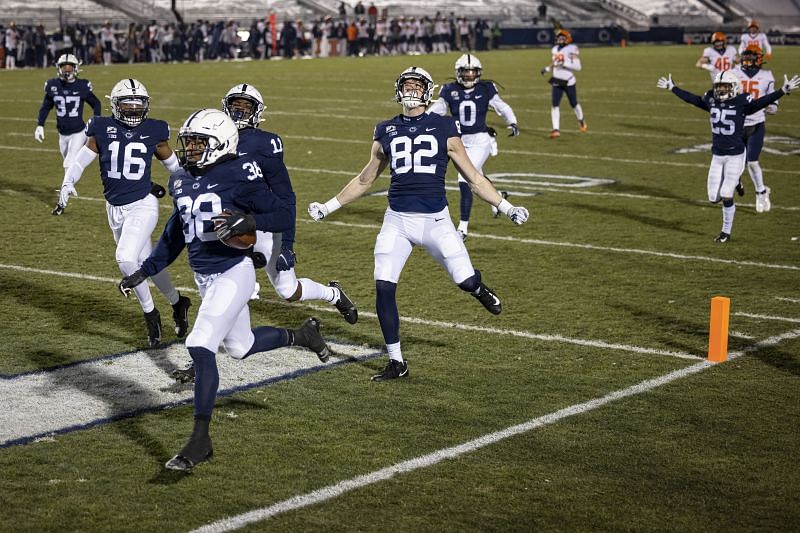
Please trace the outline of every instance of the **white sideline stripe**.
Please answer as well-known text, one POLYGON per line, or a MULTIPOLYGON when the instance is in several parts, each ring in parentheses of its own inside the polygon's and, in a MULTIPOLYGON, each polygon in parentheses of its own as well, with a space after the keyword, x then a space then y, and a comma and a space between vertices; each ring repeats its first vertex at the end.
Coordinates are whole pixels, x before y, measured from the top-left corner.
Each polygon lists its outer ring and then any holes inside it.
MULTIPOLYGON (((286 512, 303 508, 330 500, 353 490, 377 483, 391 478, 398 474, 406 473, 438 464, 444 460, 456 458, 509 438, 558 422, 563 419, 588 412, 625 398, 645 393, 672 382, 698 373, 716 365, 706 360, 652 379, 646 380, 627 388, 532 419, 524 423, 482 436, 459 445, 438 450, 434 452, 392 465, 388 467, 330 485, 305 494, 292 497, 271 505, 209 523, 192 531, 192 533, 215 533, 235 530, 250 524, 264 520, 286 512)), ((800 330, 794 330, 786 333, 765 339, 748 347, 741 352, 733 352, 729 354, 729 360, 762 348, 774 345, 784 340, 800 336, 800 330)))
MULTIPOLYGON (((84 362, 64 367, 0 379, 0 397, 4 399, 4 409, 0 410, 0 445, 21 439, 25 439, 109 420, 146 409, 155 409, 189 402, 193 397, 193 387, 179 386, 169 374, 172 370, 184 366, 191 357, 183 344, 175 344, 163 350, 139 351, 115 357, 84 362)), ((249 385, 289 375, 302 370, 325 366, 310 349, 281 348, 240 361, 226 355, 217 356, 217 362, 220 372, 220 395, 249 385)), ((328 342, 335 353, 347 357, 363 357, 378 352, 374 349, 328 342)))
MULTIPOLYGON (((689 255, 649 250, 600 246, 596 245, 523 238, 477 233, 470 233, 470 238, 474 237, 537 245, 567 247, 600 251, 642 255, 648 255, 683 260, 688 260, 756 267, 787 270, 800 270, 800 266, 780 264, 774 264, 745 260, 732 260, 703 256, 689 255)), ((332 221, 326 221, 322 224, 337 225, 350 228, 363 228, 376 229, 381 227, 376 224, 366 224, 332 221)), ((319 223, 312 220, 299 219, 300 222, 314 224, 319 223)))
MULTIPOLYGON (((566 337, 559 335, 534 333, 525 331, 491 328, 458 323, 437 321, 414 317, 401 317, 400 320, 404 322, 429 326, 451 330, 455 328, 466 331, 474 331, 502 335, 510 335, 519 337, 552 342, 556 342, 631 352, 639 354, 661 355, 694 360, 701 359, 701 357, 687 353, 655 349, 630 345, 619 344, 602 341, 566 337)), ((0 264, 0 269, 5 269, 42 274, 90 280, 94 281, 119 283, 117 279, 32 268, 16 265, 0 264)), ((330 306, 319 306, 312 303, 300 304, 316 311, 334 313, 339 312, 330 306)), ((295 305, 282 300, 276 301, 264 299, 271 304, 277 304, 290 306, 295 305)), ((377 314, 365 311, 358 311, 362 317, 377 318, 377 314)), ((197 289, 178 287, 181 292, 191 292, 196 293, 197 289)))
POLYGON ((780 297, 775 296, 775 300, 783 301, 791 303, 800 303, 800 299, 796 298, 780 297))
POLYGON ((780 321, 792 323, 800 323, 800 319, 794 318, 767 315, 747 313, 748 312, 733 312, 734 316, 740 316, 750 318, 765 320, 780 321))

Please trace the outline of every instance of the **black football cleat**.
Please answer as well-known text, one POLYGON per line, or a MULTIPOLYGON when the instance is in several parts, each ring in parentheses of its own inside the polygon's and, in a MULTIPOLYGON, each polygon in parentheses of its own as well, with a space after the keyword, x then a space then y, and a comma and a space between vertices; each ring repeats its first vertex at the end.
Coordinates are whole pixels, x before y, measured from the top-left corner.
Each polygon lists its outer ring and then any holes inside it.
POLYGON ((165 469, 180 471, 191 471, 196 465, 213 457, 213 449, 210 437, 207 436, 203 437, 192 437, 180 452, 168 461, 165 465, 165 469))
POLYGON ((714 238, 714 242, 719 243, 725 243, 729 242, 731 238, 730 234, 729 234, 725 232, 719 232, 721 233, 714 238))
POLYGON ((321 362, 327 362, 332 352, 321 335, 319 330, 320 326, 319 318, 313 317, 308 319, 298 328, 293 331, 294 337, 293 345, 307 347, 316 353, 321 362))
POLYGON ((63 214, 66 206, 65 206, 60 203, 59 203, 52 209, 51 214, 55 216, 59 216, 63 214))
POLYGON ((501 313, 502 309, 501 301, 493 291, 482 283, 481 283, 478 289, 477 293, 470 293, 474 297, 491 313, 497 315, 501 313))
POLYGON ((171 377, 173 377, 177 382, 182 384, 193 383, 195 382, 195 369, 192 361, 185 367, 176 369, 171 372, 171 377))
POLYGON ((346 294, 343 290, 339 281, 334 280, 329 282, 328 286, 338 289, 340 296, 338 300, 334 304, 336 308, 347 322, 350 324, 355 324, 358 319, 358 311, 355 305, 346 294))
POLYGON ((745 189, 740 179, 735 188, 736 192, 737 192, 738 196, 743 197, 745 193, 745 189))
POLYGON ((144 314, 147 330, 148 340, 150 348, 160 348, 164 346, 161 342, 162 334, 162 328, 160 314, 158 310, 154 308, 151 312, 144 314))
POLYGON ((370 381, 378 382, 409 377, 409 371, 407 361, 400 362, 392 359, 389 362, 386 366, 380 373, 372 376, 370 381))
POLYGON ((182 338, 187 334, 189 327, 188 311, 192 301, 187 297, 183 296, 179 296, 179 301, 172 305, 173 311, 173 319, 175 323, 175 332, 178 338, 182 338))

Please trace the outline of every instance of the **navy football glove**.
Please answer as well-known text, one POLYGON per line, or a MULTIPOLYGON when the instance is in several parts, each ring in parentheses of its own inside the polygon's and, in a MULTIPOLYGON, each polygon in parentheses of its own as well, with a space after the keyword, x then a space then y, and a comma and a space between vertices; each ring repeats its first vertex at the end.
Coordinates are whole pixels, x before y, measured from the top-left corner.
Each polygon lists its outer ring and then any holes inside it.
POLYGON ((520 135, 520 131, 516 123, 512 123, 508 127, 511 131, 508 136, 511 137, 515 137, 520 135))
POLYGON ((282 246, 281 251, 276 263, 276 269, 278 272, 287 271, 291 269, 295 266, 296 262, 296 255, 294 251, 290 248, 286 246, 282 246))
POLYGON ((136 287, 147 279, 147 276, 140 269, 132 274, 123 278, 118 285, 118 288, 123 295, 127 298, 131 293, 134 287, 136 287))
POLYGON ((256 232, 256 222, 254 216, 238 211, 225 210, 222 214, 212 217, 216 233, 219 239, 224 241, 234 236, 252 233, 256 232))
POLYGON ((495 137, 497 136, 497 132, 493 127, 489 126, 487 126, 487 132, 491 137, 495 137))
POLYGON ((151 188, 150 194, 151 194, 157 198, 161 198, 165 196, 166 192, 164 187, 159 184, 155 183, 152 183, 151 188))

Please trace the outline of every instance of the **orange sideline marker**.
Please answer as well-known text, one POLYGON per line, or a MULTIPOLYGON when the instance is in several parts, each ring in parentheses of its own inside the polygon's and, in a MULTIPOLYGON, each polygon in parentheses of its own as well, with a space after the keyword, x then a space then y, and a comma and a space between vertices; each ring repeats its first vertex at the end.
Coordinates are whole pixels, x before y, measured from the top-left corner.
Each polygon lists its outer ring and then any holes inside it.
POLYGON ((711 303, 709 334, 708 361, 718 363, 727 361, 729 328, 730 298, 718 296, 712 298, 711 303))

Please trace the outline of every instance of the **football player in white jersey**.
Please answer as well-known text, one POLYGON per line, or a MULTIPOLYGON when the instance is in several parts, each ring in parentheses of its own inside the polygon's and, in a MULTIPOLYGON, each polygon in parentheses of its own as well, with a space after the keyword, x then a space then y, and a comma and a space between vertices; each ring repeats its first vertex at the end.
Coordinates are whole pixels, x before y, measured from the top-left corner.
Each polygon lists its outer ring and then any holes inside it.
MULTIPOLYGON (((481 81, 482 65, 479 59, 473 54, 462 54, 455 63, 456 83, 449 83, 442 86, 438 99, 429 107, 428 112, 445 115, 449 109, 451 115, 459 120, 462 134, 461 138, 470 160, 480 173, 489 156, 497 156, 496 132, 487 126, 486 120, 489 108, 493 109, 506 123, 511 132, 508 136, 518 136, 520 131, 517 125, 517 119, 511 107, 501 99, 494 83, 490 81, 481 81)), ((461 196, 458 231, 466 239, 473 197, 470 185, 460 173, 458 179, 461 196)), ((493 215, 498 213, 493 205, 493 215)), ((508 193, 502 193, 505 199, 508 193)))
POLYGON ((765 61, 768 62, 772 59, 772 49, 766 34, 760 31, 759 26, 756 20, 751 20, 746 32, 740 37, 739 54, 743 53, 751 43, 756 43, 762 51, 765 61))
POLYGON ((696 67, 706 70, 710 73, 712 82, 720 72, 732 69, 738 62, 739 57, 734 47, 727 44, 726 35, 719 31, 712 34, 711 41, 711 46, 705 48, 702 55, 696 62, 696 67))
POLYGON ((566 93, 570 104, 573 109, 579 124, 580 131, 585 133, 588 129, 581 106, 577 98, 575 73, 582 68, 578 46, 572 43, 572 38, 569 31, 563 28, 556 31, 556 44, 552 49, 552 63, 540 71, 541 75, 552 73, 548 81, 552 86, 552 105, 551 110, 552 130, 549 136, 552 140, 560 136, 560 104, 563 94, 566 93))
MULTIPOLYGON (((774 114, 778 109, 778 101, 764 109, 747 116, 744 123, 744 132, 747 155, 747 168, 756 192, 756 211, 760 213, 767 212, 771 209, 770 188, 765 185, 762 170, 759 163, 759 157, 762 150, 765 134, 765 113, 774 114)), ((741 54, 741 67, 732 70, 740 79, 743 92, 750 94, 755 100, 774 91, 775 80, 771 70, 762 69, 763 57, 761 48, 753 41, 741 54)), ((744 195, 744 190, 741 184, 737 189, 740 195, 744 195)))
POLYGON ((500 299, 482 281, 480 272, 473 267, 468 252, 450 217, 445 191, 445 175, 450 159, 480 198, 496 207, 516 224, 522 224, 528 220, 528 209, 511 205, 472 164, 461 140, 458 122, 454 118, 424 113, 433 95, 435 84, 427 71, 418 67, 410 67, 401 73, 395 83, 395 100, 403 106, 403 113, 377 125, 374 132, 370 161, 339 193, 324 204, 313 202, 308 207, 309 215, 315 220, 321 220, 343 206, 363 196, 386 168, 390 166, 391 178, 387 208, 381 230, 376 240, 374 271, 377 313, 390 360, 382 372, 371 377, 374 382, 408 377, 408 366, 402 354, 400 342, 400 320, 396 300, 397 283, 414 246, 420 245, 445 269, 459 288, 476 298, 491 314, 499 314, 502 309, 500 299))

